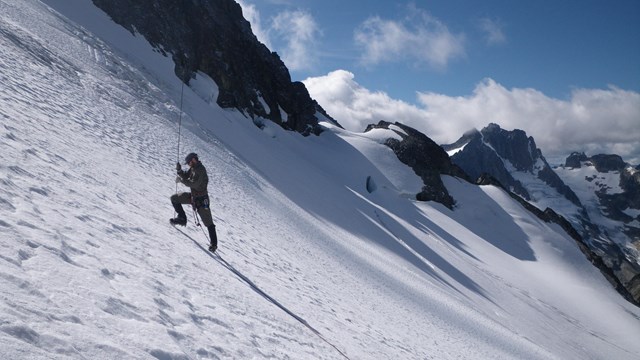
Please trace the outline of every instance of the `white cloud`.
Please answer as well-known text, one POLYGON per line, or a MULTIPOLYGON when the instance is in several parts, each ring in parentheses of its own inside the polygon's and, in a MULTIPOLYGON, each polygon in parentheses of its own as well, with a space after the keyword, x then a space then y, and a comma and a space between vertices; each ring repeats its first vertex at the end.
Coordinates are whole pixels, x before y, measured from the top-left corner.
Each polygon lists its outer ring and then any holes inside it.
POLYGON ((507 40, 503 30, 503 25, 499 21, 486 18, 480 19, 479 26, 480 30, 485 34, 485 40, 488 45, 497 45, 506 43, 507 40))
MULTIPOLYGON (((616 153, 627 158, 634 158, 636 162, 640 154, 640 93, 628 91, 613 87, 606 89, 575 89, 568 100, 562 100, 551 98, 534 89, 508 89, 488 78, 476 86, 472 96, 455 98, 431 93, 419 94, 418 99, 431 116, 429 122, 446 120, 451 124, 446 127, 450 131, 458 128, 458 124, 471 124, 477 128, 483 127, 489 122, 495 122, 507 129, 522 129, 535 138, 536 142, 543 152, 551 156, 566 155, 572 151, 586 151, 592 154, 596 152, 616 153)), ((443 137, 452 135, 442 133, 443 137)))
POLYGON ((521 129, 533 136, 547 158, 564 158, 572 151, 584 151, 589 155, 600 153, 617 153, 626 160, 636 164, 640 162, 640 93, 624 90, 614 87, 606 89, 575 89, 568 100, 553 99, 534 89, 508 89, 489 78, 478 84, 471 95, 463 97, 454 97, 433 93, 418 93, 418 106, 394 99, 384 92, 373 92, 363 87, 356 82, 352 73, 339 69, 323 77, 309 78, 304 81, 312 97, 346 128, 353 131, 362 131, 369 124, 382 120, 402 122, 421 131, 438 143, 450 143, 456 140, 465 132, 473 128, 480 129, 493 122, 508 130, 521 129))
POLYGON ((321 33, 312 15, 303 11, 298 10, 296 11, 287 11, 279 13, 272 21, 272 25, 271 29, 280 37, 285 40, 287 45, 282 51, 282 56, 283 60, 289 69, 295 70, 308 69, 312 67, 315 62, 315 57, 314 52, 316 40, 321 33))
POLYGON ((371 123, 376 123, 380 120, 399 121, 406 119, 419 119, 425 117, 425 111, 400 100, 393 99, 383 92, 373 92, 359 85, 354 79, 354 74, 344 70, 336 70, 325 76, 309 78, 303 81, 313 98, 318 101, 321 106, 345 128, 352 131, 361 132, 371 123))
POLYGON ((451 60, 465 56, 464 42, 466 38, 461 34, 456 35, 450 32, 446 25, 425 11, 412 7, 412 16, 399 21, 386 20, 376 16, 368 19, 355 30, 354 37, 356 43, 363 51, 361 58, 362 63, 366 65, 373 65, 384 62, 411 61, 417 64, 425 63, 436 69, 445 69, 451 60))

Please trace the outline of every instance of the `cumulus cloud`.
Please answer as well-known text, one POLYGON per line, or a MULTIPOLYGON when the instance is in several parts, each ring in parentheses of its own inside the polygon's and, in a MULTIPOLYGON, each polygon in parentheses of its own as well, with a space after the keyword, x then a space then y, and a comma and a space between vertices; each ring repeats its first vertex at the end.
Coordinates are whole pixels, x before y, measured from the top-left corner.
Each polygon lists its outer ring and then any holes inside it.
POLYGON ((465 97, 450 97, 432 93, 423 93, 418 95, 418 100, 430 114, 429 122, 437 121, 450 123, 444 127, 448 131, 443 137, 450 137, 449 133, 458 128, 458 124, 472 125, 476 128, 481 128, 489 122, 495 122, 507 129, 520 128, 535 138, 538 145, 547 154, 554 156, 561 156, 573 151, 585 151, 592 154, 598 152, 614 153, 637 160, 640 155, 640 93, 624 90, 614 87, 606 89, 575 89, 568 100, 553 99, 534 89, 508 89, 489 78, 477 85, 472 95, 465 97))
POLYGON ((317 37, 322 34, 312 15, 303 11, 298 10, 296 11, 287 11, 280 13, 273 19, 271 28, 280 37, 286 40, 286 46, 282 53, 283 60, 289 69, 296 70, 309 69, 315 62, 314 50, 317 37))
POLYGON ((503 30, 503 25, 499 21, 486 18, 482 18, 479 22, 478 26, 485 36, 485 42, 489 45, 497 45, 501 44, 506 43, 506 36, 503 30))
POLYGON ((377 16, 368 18, 355 30, 354 37, 356 43, 362 50, 361 62, 366 65, 373 65, 386 62, 405 61, 410 61, 418 64, 425 63, 436 69, 445 69, 450 61, 465 55, 464 43, 465 39, 464 35, 451 33, 447 26, 424 10, 413 8, 411 16, 399 21, 383 19, 377 16))
POLYGON ((533 137, 548 159, 564 159, 571 151, 584 151, 589 155, 600 153, 615 153, 621 155, 625 160, 636 164, 640 163, 640 93, 612 87, 605 89, 575 89, 568 100, 551 98, 534 89, 508 89, 489 78, 480 82, 469 96, 455 97, 434 93, 418 93, 418 105, 411 104, 392 98, 387 93, 370 91, 357 83, 352 72, 338 70, 321 77, 311 78, 304 81, 312 97, 347 129, 360 132, 369 124, 382 120, 402 122, 421 131, 438 143, 452 143, 465 132, 473 128, 480 129, 493 122, 508 130, 521 129, 533 137))
POLYGON ((363 131, 369 124, 376 123, 380 120, 395 121, 403 122, 409 119, 419 119, 425 117, 426 111, 401 100, 393 99, 384 92, 373 92, 359 85, 354 79, 354 74, 344 70, 336 70, 325 76, 309 78, 303 81, 313 98, 333 117, 339 121, 342 126, 349 130, 359 132, 363 131))

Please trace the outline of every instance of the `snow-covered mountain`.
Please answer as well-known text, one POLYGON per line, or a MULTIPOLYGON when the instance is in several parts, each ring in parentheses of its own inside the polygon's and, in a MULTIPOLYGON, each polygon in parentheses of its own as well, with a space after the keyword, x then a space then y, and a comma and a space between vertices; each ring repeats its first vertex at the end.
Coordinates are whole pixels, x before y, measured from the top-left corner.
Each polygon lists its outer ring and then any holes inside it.
POLYGON ((0 359, 245 359, 249 358, 342 359, 441 359, 464 358, 501 359, 635 359, 640 356, 640 309, 625 301, 588 261, 561 227, 541 221, 497 186, 477 186, 452 176, 442 176, 442 182, 456 203, 453 211, 438 203, 413 201, 407 194, 419 193, 424 183, 382 140, 399 134, 388 128, 353 134, 326 120, 319 136, 303 136, 262 118, 259 127, 240 111, 221 108, 216 102, 219 87, 211 77, 199 71, 184 89, 172 62, 143 38, 120 27, 89 1, 0 0, 0 327, 0 359), (207 252, 205 235, 191 220, 187 228, 176 230, 166 223, 173 213, 168 197, 175 192, 175 162, 191 151, 198 153, 209 172, 209 189, 220 242, 219 256, 207 252))
POLYGON ((601 154, 588 157, 583 153, 573 153, 567 159, 564 165, 554 168, 565 183, 575 190, 591 220, 600 230, 601 235, 596 240, 594 247, 600 248, 603 254, 611 247, 610 243, 613 242, 617 248, 622 249, 619 259, 610 260, 609 266, 615 269, 619 277, 632 294, 635 299, 640 300, 640 173, 637 168, 625 163, 620 156, 601 154))
POLYGON ((453 144, 442 146, 451 156, 453 162, 462 167, 475 180, 484 173, 490 174, 512 191, 528 200, 533 200, 538 204, 547 203, 557 205, 558 201, 568 202, 564 207, 580 207, 581 205, 576 195, 553 171, 532 137, 528 137, 524 131, 518 130, 509 131, 502 129, 496 124, 491 124, 480 131, 474 130, 463 135, 458 141, 453 144))
POLYGON ((543 210, 548 208, 565 217, 580 234, 581 240, 593 253, 586 256, 600 258, 605 272, 614 274, 612 280, 625 296, 640 302, 640 259, 638 252, 637 210, 640 206, 638 198, 639 179, 634 168, 624 163, 620 157, 600 155, 589 159, 583 154, 572 154, 567 160, 567 166, 552 168, 537 147, 534 139, 521 130, 508 131, 495 124, 491 124, 479 131, 472 130, 462 136, 457 142, 443 146, 454 162, 475 179, 487 173, 508 189, 543 210))

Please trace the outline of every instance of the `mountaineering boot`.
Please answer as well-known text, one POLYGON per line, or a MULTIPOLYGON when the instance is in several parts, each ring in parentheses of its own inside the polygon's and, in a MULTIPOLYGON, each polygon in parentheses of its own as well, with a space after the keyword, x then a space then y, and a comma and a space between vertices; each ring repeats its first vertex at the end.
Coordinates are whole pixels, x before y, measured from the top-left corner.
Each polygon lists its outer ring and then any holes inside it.
POLYGON ((185 226, 187 222, 187 219, 185 218, 177 217, 169 220, 171 225, 176 225, 185 226))
POLYGON ((187 222, 186 214, 185 213, 183 209, 181 204, 173 202, 172 203, 172 204, 177 214, 178 214, 176 218, 174 218, 170 219, 170 223, 173 225, 178 225, 185 226, 187 222))
POLYGON ((208 228, 209 233, 210 241, 209 251, 214 252, 217 250, 217 237, 215 227, 215 225, 211 224, 208 228))

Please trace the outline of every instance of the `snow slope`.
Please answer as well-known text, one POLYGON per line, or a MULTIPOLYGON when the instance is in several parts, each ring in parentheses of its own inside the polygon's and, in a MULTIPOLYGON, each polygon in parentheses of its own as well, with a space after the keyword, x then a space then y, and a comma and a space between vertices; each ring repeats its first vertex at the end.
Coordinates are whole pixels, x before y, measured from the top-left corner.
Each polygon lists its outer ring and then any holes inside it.
POLYGON ((221 110, 210 101, 216 85, 201 75, 195 92, 185 86, 180 155, 176 154, 181 85, 173 75, 170 63, 146 44, 113 24, 87 1, 48 1, 57 11, 35 0, 0 0, 0 357, 8 359, 197 359, 345 359, 441 359, 464 358, 501 359, 635 359, 640 357, 640 310, 624 301, 557 227, 544 224, 495 187, 477 187, 453 178, 443 179, 459 205, 453 212, 437 204, 409 202, 401 185, 412 186, 405 167, 391 158, 378 161, 382 146, 367 138, 335 129, 306 138, 266 122, 262 131, 236 111, 221 110), (166 223, 173 214, 168 198, 174 191, 174 162, 192 150, 198 153, 209 172, 211 199, 220 242, 220 257, 206 252, 203 232, 192 223, 178 231, 166 223), (368 176, 376 180, 377 190, 369 194, 364 186, 368 176))

